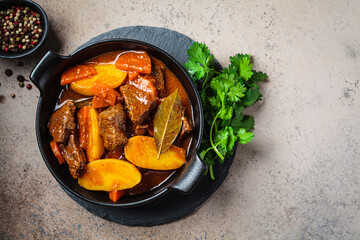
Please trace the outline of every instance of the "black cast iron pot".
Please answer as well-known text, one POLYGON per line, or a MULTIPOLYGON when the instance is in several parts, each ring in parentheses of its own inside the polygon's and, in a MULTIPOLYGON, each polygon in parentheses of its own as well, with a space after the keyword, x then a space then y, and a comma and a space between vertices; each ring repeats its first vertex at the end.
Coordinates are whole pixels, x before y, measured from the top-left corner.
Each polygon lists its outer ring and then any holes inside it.
POLYGON ((62 56, 50 51, 42 58, 31 74, 30 78, 40 91, 40 96, 37 109, 36 120, 36 129, 37 139, 40 151, 45 162, 50 171, 59 183, 67 190, 81 199, 97 204, 105 206, 126 207, 132 207, 147 203, 162 196, 168 192, 174 190, 178 190, 188 195, 206 172, 206 166, 201 160, 198 155, 198 151, 201 141, 203 129, 203 112, 200 97, 191 79, 183 68, 177 61, 164 51, 147 43, 141 42, 136 40, 122 39, 112 39, 98 42, 88 45, 77 50, 69 56, 62 56), (54 155, 49 144, 52 138, 47 127, 49 119, 53 111, 62 87, 60 85, 60 76, 67 68, 83 62, 98 55, 113 51, 124 50, 130 50, 133 49, 141 49, 164 62, 173 72, 179 79, 186 90, 191 102, 194 119, 195 130, 193 134, 193 139, 187 157, 187 163, 174 174, 160 187, 145 193, 137 195, 122 197, 117 203, 113 203, 104 192, 93 191, 89 191, 79 186, 77 182, 70 174, 66 164, 60 165, 54 155))

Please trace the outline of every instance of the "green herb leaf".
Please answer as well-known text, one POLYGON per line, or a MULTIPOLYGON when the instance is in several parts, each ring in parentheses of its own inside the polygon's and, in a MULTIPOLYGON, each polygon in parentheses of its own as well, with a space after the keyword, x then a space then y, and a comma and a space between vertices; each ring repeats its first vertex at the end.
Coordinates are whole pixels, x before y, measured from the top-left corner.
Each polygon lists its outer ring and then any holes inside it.
POLYGON ((220 113, 219 117, 224 120, 230 120, 232 117, 233 111, 233 107, 231 106, 227 106, 223 108, 222 109, 220 113))
POLYGON ((254 129, 255 121, 254 123, 254 118, 251 116, 243 116, 240 120, 235 120, 234 118, 231 124, 231 125, 235 131, 237 131, 241 128, 243 128, 247 130, 245 131, 249 131, 253 129, 254 129))
POLYGON ((258 72, 252 69, 253 65, 250 60, 250 55, 238 54, 231 57, 229 66, 221 71, 217 72, 214 67, 214 58, 205 44, 195 43, 188 50, 189 59, 184 65, 197 85, 201 98, 204 111, 205 125, 205 129, 200 151, 200 156, 209 167, 209 174, 211 179, 215 179, 214 172, 214 167, 215 162, 223 163, 225 159, 234 153, 235 143, 237 142, 245 144, 253 140, 254 134, 250 132, 254 127, 254 118, 250 116, 243 116, 242 110, 260 100, 262 96, 260 92, 258 83, 267 79, 267 75, 262 72, 258 72))
POLYGON ((230 88, 228 95, 228 99, 232 102, 236 102, 241 101, 239 100, 245 96, 244 92, 245 93, 247 89, 244 85, 239 82, 238 82, 230 88))
POLYGON ((231 121, 231 125, 235 130, 236 131, 241 128, 242 120, 243 120, 243 116, 242 111, 244 110, 244 106, 240 105, 235 105, 235 107, 233 117, 231 121))
POLYGON ((253 71, 253 74, 251 78, 249 79, 252 81, 256 82, 260 82, 266 80, 268 78, 267 74, 260 71, 253 71))
POLYGON ((228 144, 227 149, 228 151, 232 151, 235 145, 236 139, 237 141, 237 136, 235 135, 232 127, 227 127, 228 133, 228 142, 227 146, 228 144))
POLYGON ((247 55, 241 54, 236 54, 235 56, 231 57, 230 58, 231 64, 232 64, 237 67, 240 71, 240 76, 246 81, 250 79, 250 78, 253 74, 252 70, 252 66, 253 66, 250 61, 250 55, 246 54, 247 55))
POLYGON ((201 79, 205 74, 205 70, 203 66, 196 62, 187 62, 185 66, 185 67, 188 71, 190 75, 195 76, 195 80, 201 79))
POLYGON ((243 101, 244 106, 248 107, 249 106, 253 104, 261 98, 261 93, 260 95, 259 89, 255 88, 250 88, 246 93, 244 98, 243 101))
POLYGON ((195 81, 198 80, 202 80, 206 81, 212 77, 215 71, 214 68, 214 56, 210 54, 210 52, 208 48, 205 44, 196 42, 187 50, 188 57, 189 55, 188 60, 184 65, 185 68, 193 78, 195 81), (206 75, 206 79, 202 79, 205 77, 206 75))
POLYGON ((218 96, 218 95, 216 96, 212 96, 208 98, 208 101, 211 106, 217 109, 221 108, 221 100, 218 96))
POLYGON ((249 142, 253 139, 254 135, 253 133, 249 132, 247 132, 245 128, 241 128, 241 130, 240 128, 237 134, 238 139, 239 137, 239 142, 243 144, 245 144, 249 142))

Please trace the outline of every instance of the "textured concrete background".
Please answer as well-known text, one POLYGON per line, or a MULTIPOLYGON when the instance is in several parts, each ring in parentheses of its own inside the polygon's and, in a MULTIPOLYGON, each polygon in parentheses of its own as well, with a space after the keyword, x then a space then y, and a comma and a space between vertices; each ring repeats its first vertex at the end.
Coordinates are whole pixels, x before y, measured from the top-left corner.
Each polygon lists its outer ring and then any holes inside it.
POLYGON ((360 2, 356 0, 342 1, 225 1, 76 1, 43 1, 37 1, 47 11, 53 31, 48 43, 43 50, 34 56, 23 59, 25 67, 17 67, 19 60, 0 60, 0 212, 0 239, 232 239, 360 239, 360 100, 360 2), (86 211, 63 192, 46 167, 40 155, 36 141, 34 127, 36 106, 39 95, 38 89, 20 89, 16 80, 18 74, 28 75, 46 50, 52 49, 67 55, 92 37, 112 29, 132 25, 144 25, 164 27, 181 32, 198 41, 206 42, 217 59, 226 66, 229 56, 239 52, 253 54, 256 69, 267 72, 270 78, 268 82, 262 85, 264 100, 248 111, 256 118, 255 140, 239 150, 227 179, 218 191, 204 204, 192 214, 177 222, 155 227, 127 227, 104 220, 86 211), (14 69, 14 77, 6 77, 4 73, 6 68, 14 69), (11 93, 17 94, 15 100, 10 97, 11 93))

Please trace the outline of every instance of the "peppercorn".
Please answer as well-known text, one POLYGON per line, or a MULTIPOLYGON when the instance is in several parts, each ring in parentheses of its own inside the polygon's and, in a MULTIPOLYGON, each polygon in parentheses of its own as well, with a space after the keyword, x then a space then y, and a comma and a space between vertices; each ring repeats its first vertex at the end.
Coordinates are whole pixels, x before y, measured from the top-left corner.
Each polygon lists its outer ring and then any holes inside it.
POLYGON ((28 90, 31 90, 32 86, 33 85, 27 84, 26 87, 28 90))
POLYGON ((22 82, 19 82, 19 86, 22 88, 26 85, 22 82))
POLYGON ((13 93, 12 92, 10 96, 13 98, 15 98, 15 94, 13 93))
POLYGON ((38 43, 41 37, 43 32, 41 15, 28 7, 18 6, 12 6, 12 7, 0 13, 0 51, 9 52, 21 52, 29 49, 35 47, 38 43), (22 43, 21 46, 15 43, 22 43), (27 41, 25 40, 30 39, 27 41))
POLYGON ((20 75, 19 76, 18 74, 17 79, 19 82, 24 82, 25 80, 24 76, 20 75))
POLYGON ((5 72, 5 74, 9 77, 13 75, 13 71, 10 69, 6 69, 5 72))

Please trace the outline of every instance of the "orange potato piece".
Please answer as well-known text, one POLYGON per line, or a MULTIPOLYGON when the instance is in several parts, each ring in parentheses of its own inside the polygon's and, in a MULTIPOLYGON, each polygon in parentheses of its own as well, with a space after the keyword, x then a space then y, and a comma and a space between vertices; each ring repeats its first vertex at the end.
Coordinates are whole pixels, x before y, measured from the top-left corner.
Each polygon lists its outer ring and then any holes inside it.
POLYGON ((151 72, 151 60, 149 56, 146 52, 142 51, 131 51, 120 55, 116 62, 115 61, 115 66, 119 69, 123 71, 131 71, 141 73, 145 73, 150 74, 151 72))
POLYGON ((102 138, 101 139, 99 124, 98 117, 98 113, 96 109, 92 107, 89 107, 89 133, 87 151, 86 150, 87 160, 90 162, 100 159, 105 150, 102 138))
POLYGON ((103 191, 123 190, 126 189, 131 188, 138 184, 141 180, 141 174, 139 170, 132 164, 126 161, 117 159, 101 159, 88 163, 85 167, 84 173, 78 178, 78 184, 88 190, 103 191))
POLYGON ((177 147, 173 145, 166 151, 160 154, 159 160, 157 157, 158 154, 154 138, 145 136, 136 136, 129 139, 127 144, 124 149, 125 153, 125 158, 135 165, 142 168, 157 170, 171 170, 176 169, 180 167, 185 163, 186 157, 186 152, 184 149, 177 147))
POLYGON ((80 94, 87 96, 91 96, 95 95, 90 91, 90 88, 95 84, 93 83, 98 82, 103 83, 109 85, 112 89, 119 87, 124 81, 126 79, 127 73, 116 68, 115 65, 111 64, 106 64, 108 65, 96 65, 93 67, 97 70, 97 75, 92 76, 92 77, 77 81, 70 84, 70 89, 80 94))
POLYGON ((61 85, 65 85, 70 83, 76 81, 86 78, 90 77, 97 74, 97 72, 95 68, 89 65, 77 65, 65 71, 61 76, 61 85))

